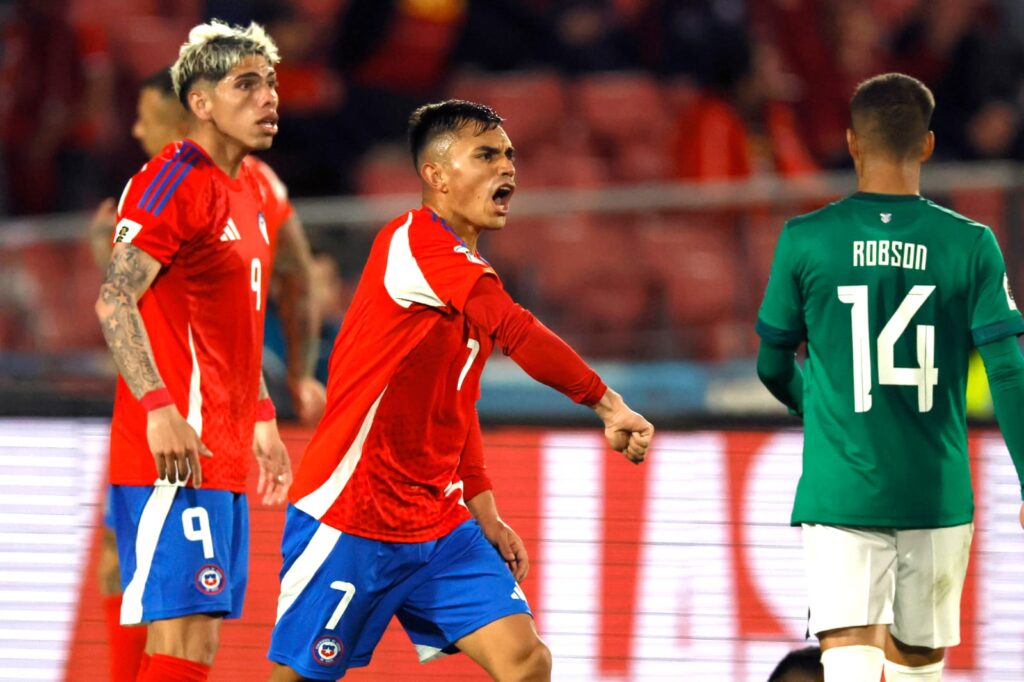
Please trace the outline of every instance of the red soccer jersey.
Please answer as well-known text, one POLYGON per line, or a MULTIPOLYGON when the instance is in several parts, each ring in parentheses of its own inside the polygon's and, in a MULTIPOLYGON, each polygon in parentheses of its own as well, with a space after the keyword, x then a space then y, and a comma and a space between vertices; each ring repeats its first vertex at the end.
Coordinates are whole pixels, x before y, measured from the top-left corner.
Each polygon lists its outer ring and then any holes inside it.
POLYGON ((297 508, 344 532, 384 541, 421 542, 438 538, 469 518, 456 471, 472 425, 482 369, 494 340, 462 314, 468 296, 480 277, 497 275, 431 210, 422 208, 395 219, 378 234, 331 354, 326 412, 308 446, 289 496, 297 508))
MULTIPOLYGON (((257 180, 249 165, 243 164, 237 178, 227 177, 193 141, 171 143, 128 182, 119 204, 114 241, 131 244, 158 260, 164 266, 138 302, 159 372, 178 408, 214 455, 203 461, 203 487, 244 492, 252 454, 251 447, 261 364, 264 313, 270 261, 270 243, 257 180)), ((111 482, 123 485, 153 485, 158 478, 146 436, 147 414, 119 376, 111 434, 111 482)))
POLYGON ((244 158, 243 165, 251 170, 257 182, 262 200, 262 208, 266 221, 272 257, 276 252, 276 246, 280 228, 287 219, 295 212, 289 198, 286 186, 268 164, 250 154, 244 158))

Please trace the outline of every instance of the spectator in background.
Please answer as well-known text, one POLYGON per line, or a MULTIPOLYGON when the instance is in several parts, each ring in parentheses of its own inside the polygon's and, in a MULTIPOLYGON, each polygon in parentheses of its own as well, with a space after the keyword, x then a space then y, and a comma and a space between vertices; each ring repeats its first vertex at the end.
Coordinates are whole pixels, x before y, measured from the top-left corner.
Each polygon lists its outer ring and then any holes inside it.
POLYGON ((790 176, 817 171, 817 165, 803 141, 795 111, 787 100, 794 95, 787 75, 783 73, 778 53, 772 44, 756 42, 751 49, 744 38, 730 45, 736 72, 722 68, 717 75, 718 80, 705 89, 678 116, 675 137, 675 168, 677 177, 690 180, 738 179, 761 173, 775 173, 790 176))
POLYGON ((68 18, 69 0, 20 0, 0 11, 9 15, 0 32, 0 134, 10 213, 19 214, 52 212, 79 208, 98 199, 103 167, 96 152, 109 140, 114 124, 107 105, 113 96, 112 68, 103 31, 87 23, 72 24, 68 18))
POLYGON ((806 143, 819 164, 826 167, 848 167, 849 163, 844 137, 848 116, 849 93, 863 80, 883 70, 886 60, 883 45, 884 34, 877 23, 869 5, 859 0, 835 0, 831 2, 817 2, 813 0, 765 0, 760 6, 759 19, 771 33, 774 43, 781 51, 786 68, 796 74, 801 82, 799 125, 806 143))
POLYGON ((345 90, 341 77, 329 62, 335 38, 333 13, 316 12, 284 2, 257 3, 244 21, 252 20, 265 25, 278 43, 283 63, 278 69, 281 103, 280 112, 286 124, 281 127, 276 145, 265 156, 290 185, 298 187, 307 195, 337 194, 343 186, 345 149, 339 134, 337 116, 345 101, 345 90))
POLYGON ((939 156, 953 159, 1022 158, 1020 112, 1021 83, 1024 76, 1024 50, 1013 38, 994 6, 985 0, 933 0, 920 3, 896 31, 893 43, 893 58, 896 66, 910 74, 935 84, 935 97, 949 104, 935 111, 934 129, 943 142, 937 150, 939 156))
POLYGON ((767 682, 824 682, 824 670, 820 662, 821 654, 821 647, 813 646, 789 652, 779 663, 769 677, 767 682))
POLYGON ((337 140, 339 170, 342 175, 340 189, 350 191, 357 186, 355 177, 347 175, 357 171, 356 161, 377 142, 394 139, 394 131, 404 129, 409 110, 440 93, 449 70, 452 55, 468 12, 468 3, 464 0, 438 0, 434 2, 405 2, 397 0, 352 0, 340 12, 331 60, 334 67, 344 80, 346 95, 333 132, 337 140))

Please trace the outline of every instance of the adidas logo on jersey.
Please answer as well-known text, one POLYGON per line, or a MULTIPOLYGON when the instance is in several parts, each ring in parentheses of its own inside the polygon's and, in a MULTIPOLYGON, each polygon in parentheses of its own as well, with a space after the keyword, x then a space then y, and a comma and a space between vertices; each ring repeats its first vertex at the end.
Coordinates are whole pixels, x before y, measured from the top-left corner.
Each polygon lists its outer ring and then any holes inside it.
POLYGON ((227 241, 240 240, 241 236, 236 226, 231 218, 229 218, 221 237, 220 236, 220 241, 227 241))
POLYGON ((516 600, 527 601, 525 594, 522 590, 517 584, 510 596, 511 598, 516 600))

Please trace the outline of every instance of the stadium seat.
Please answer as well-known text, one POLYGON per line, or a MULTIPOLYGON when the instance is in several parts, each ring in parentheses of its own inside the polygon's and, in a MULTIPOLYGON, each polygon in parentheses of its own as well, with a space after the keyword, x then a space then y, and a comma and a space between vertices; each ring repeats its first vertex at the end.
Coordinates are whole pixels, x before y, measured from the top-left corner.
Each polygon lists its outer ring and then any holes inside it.
POLYGON ((664 136, 670 131, 672 121, 665 98, 656 79, 649 74, 629 72, 595 74, 581 78, 573 88, 573 101, 576 109, 596 137, 619 148, 624 140, 639 140, 660 141, 664 146, 664 136))
POLYGON ((557 311, 559 331, 567 332, 581 353, 594 356, 637 357, 637 337, 653 325, 652 276, 635 255, 636 249, 631 222, 617 216, 600 217, 575 213, 551 220, 538 241, 535 257, 537 293, 544 305, 557 311))
POLYGON ((376 195, 400 193, 414 193, 420 191, 420 183, 405 148, 397 145, 387 145, 374 148, 360 159, 356 182, 358 193, 364 195, 376 195))
POLYGON ((740 292, 739 284, 740 274, 737 262, 739 253, 734 227, 727 216, 691 213, 654 216, 640 220, 637 226, 635 252, 641 254, 663 283, 669 314, 674 323, 681 325, 715 322, 735 315, 735 301, 740 292))
POLYGON ((449 88, 449 94, 453 97, 484 103, 495 109, 507 121, 503 124, 515 146, 528 148, 538 142, 558 135, 565 123, 566 95, 562 78, 555 73, 543 71, 524 71, 499 74, 464 73, 456 77, 449 88))

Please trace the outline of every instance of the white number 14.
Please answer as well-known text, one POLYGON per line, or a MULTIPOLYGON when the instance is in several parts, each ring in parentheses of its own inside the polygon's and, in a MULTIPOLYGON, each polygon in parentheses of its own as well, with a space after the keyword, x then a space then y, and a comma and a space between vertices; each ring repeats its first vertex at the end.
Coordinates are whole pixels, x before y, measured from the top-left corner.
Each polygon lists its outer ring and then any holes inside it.
MULTIPOLYGON (((911 320, 935 289, 934 285, 915 285, 885 325, 877 339, 877 349, 879 381, 880 385, 918 386, 918 408, 921 413, 932 410, 934 389, 938 381, 938 370, 935 366, 935 329, 933 325, 917 325, 916 342, 917 367, 896 367, 894 361, 894 346, 909 325, 911 320)), ((868 412, 872 406, 872 366, 868 308, 869 302, 869 290, 867 285, 838 286, 838 298, 851 306, 854 401, 855 413, 868 412)))

